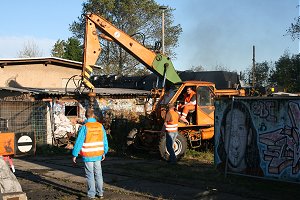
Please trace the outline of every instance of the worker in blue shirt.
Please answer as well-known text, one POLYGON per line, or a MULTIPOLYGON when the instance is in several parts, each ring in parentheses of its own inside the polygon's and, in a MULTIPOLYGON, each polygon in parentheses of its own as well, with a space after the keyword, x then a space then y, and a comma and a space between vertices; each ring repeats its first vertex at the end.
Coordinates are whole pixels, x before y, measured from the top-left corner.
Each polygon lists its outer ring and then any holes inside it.
POLYGON ((84 163, 85 173, 87 180, 88 190, 87 195, 89 199, 93 199, 97 196, 103 199, 103 177, 102 173, 101 162, 105 159, 105 155, 108 151, 108 142, 106 132, 102 124, 98 122, 95 118, 94 111, 91 109, 87 109, 85 114, 87 119, 84 124, 80 129, 72 152, 73 158, 73 162, 75 165, 77 156, 80 154, 84 163))

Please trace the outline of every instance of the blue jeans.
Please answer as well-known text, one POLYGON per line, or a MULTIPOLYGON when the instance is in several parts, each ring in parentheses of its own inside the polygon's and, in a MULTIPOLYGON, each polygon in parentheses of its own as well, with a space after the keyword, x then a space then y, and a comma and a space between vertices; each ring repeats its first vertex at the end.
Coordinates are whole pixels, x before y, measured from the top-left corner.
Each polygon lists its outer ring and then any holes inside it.
POLYGON ((178 134, 178 132, 167 132, 166 135, 166 143, 167 151, 168 151, 170 155, 169 160, 171 162, 176 162, 176 156, 173 148, 175 141, 176 138, 178 134))
POLYGON ((85 166, 85 174, 87 179, 88 191, 87 193, 88 197, 95 197, 97 193, 97 195, 102 196, 103 194, 103 178, 102 174, 101 161, 96 161, 92 162, 84 162, 85 166))

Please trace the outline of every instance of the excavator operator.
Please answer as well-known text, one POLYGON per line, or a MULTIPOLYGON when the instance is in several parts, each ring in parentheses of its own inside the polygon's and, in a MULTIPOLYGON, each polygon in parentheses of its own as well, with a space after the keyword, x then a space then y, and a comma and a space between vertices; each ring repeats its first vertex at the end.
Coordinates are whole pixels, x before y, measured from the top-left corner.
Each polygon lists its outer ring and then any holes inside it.
POLYGON ((194 111, 196 107, 196 92, 191 88, 193 87, 187 87, 187 91, 185 95, 184 96, 184 105, 179 105, 178 110, 182 112, 180 120, 182 120, 184 123, 189 124, 189 123, 186 118, 188 114, 190 111, 194 111))

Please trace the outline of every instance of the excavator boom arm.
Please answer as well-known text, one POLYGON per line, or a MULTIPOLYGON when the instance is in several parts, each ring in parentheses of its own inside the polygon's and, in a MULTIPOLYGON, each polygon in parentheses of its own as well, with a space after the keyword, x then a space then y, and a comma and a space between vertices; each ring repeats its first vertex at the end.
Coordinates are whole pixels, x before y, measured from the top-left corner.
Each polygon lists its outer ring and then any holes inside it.
POLYGON ((87 17, 86 19, 85 35, 84 42, 84 50, 83 61, 82 76, 83 82, 85 86, 92 90, 94 89, 94 85, 89 81, 91 74, 92 70, 92 66, 96 63, 99 56, 101 52, 101 48, 98 37, 97 31, 94 23, 92 23, 87 17))
POLYGON ((166 79, 172 83, 182 82, 176 71, 170 59, 166 56, 162 54, 156 53, 148 49, 130 36, 121 30, 117 28, 105 19, 100 16, 93 14, 86 14, 86 29, 85 36, 84 53, 84 57, 83 70, 88 68, 87 67, 95 64, 101 51, 101 49, 98 37, 97 29, 101 31, 105 35, 106 39, 109 39, 115 42, 120 46, 126 51, 134 57, 151 71, 157 75, 162 77, 165 75, 166 79))

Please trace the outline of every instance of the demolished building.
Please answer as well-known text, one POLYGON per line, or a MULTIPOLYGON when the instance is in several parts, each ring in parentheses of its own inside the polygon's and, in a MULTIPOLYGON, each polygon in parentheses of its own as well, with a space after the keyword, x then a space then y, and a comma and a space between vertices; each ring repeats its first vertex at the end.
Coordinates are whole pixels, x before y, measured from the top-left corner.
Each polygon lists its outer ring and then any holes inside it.
MULTIPOLYGON (((27 144, 32 146, 31 151, 35 151, 34 144, 58 144, 60 139, 76 133, 80 125, 77 119, 84 119, 85 110, 89 104, 87 92, 79 93, 75 89, 75 84, 72 83, 66 87, 69 79, 78 75, 78 80, 81 73, 81 63, 58 58, 29 58, 27 59, 0 59, 0 120, 1 122, 0 131, 4 132, 7 131, 14 132, 18 137, 27 136, 30 138, 32 144, 27 144)), ((109 130, 113 120, 118 119, 122 119, 137 118, 139 114, 144 115, 144 105, 145 101, 149 95, 149 91, 139 90, 111 88, 95 88, 96 98, 94 105, 95 112, 99 118, 109 130)))
MULTIPOLYGON (((62 139, 77 132, 80 125, 77 119, 83 119, 85 110, 89 104, 88 99, 87 92, 79 93, 75 88, 79 85, 75 85, 80 81, 80 76, 82 69, 82 63, 59 58, 47 57, 45 58, 0 59, 0 131, 4 132, 8 130, 14 132, 19 138, 25 135, 29 136, 34 148, 34 143, 41 144, 59 144, 62 139)), ((109 131, 116 121, 123 122, 136 121, 145 114, 144 106, 146 101, 149 101, 150 90, 156 86, 157 78, 154 74, 141 77, 128 77, 118 78, 114 76, 98 76, 98 87, 94 91, 96 94, 96 99, 94 107, 97 115, 109 131)), ((238 82, 237 74, 221 72, 216 73, 210 72, 182 72, 179 73, 183 80, 187 79, 194 80, 207 80, 206 77, 212 80, 218 80, 217 85, 220 88, 226 88, 231 87, 238 82)))

